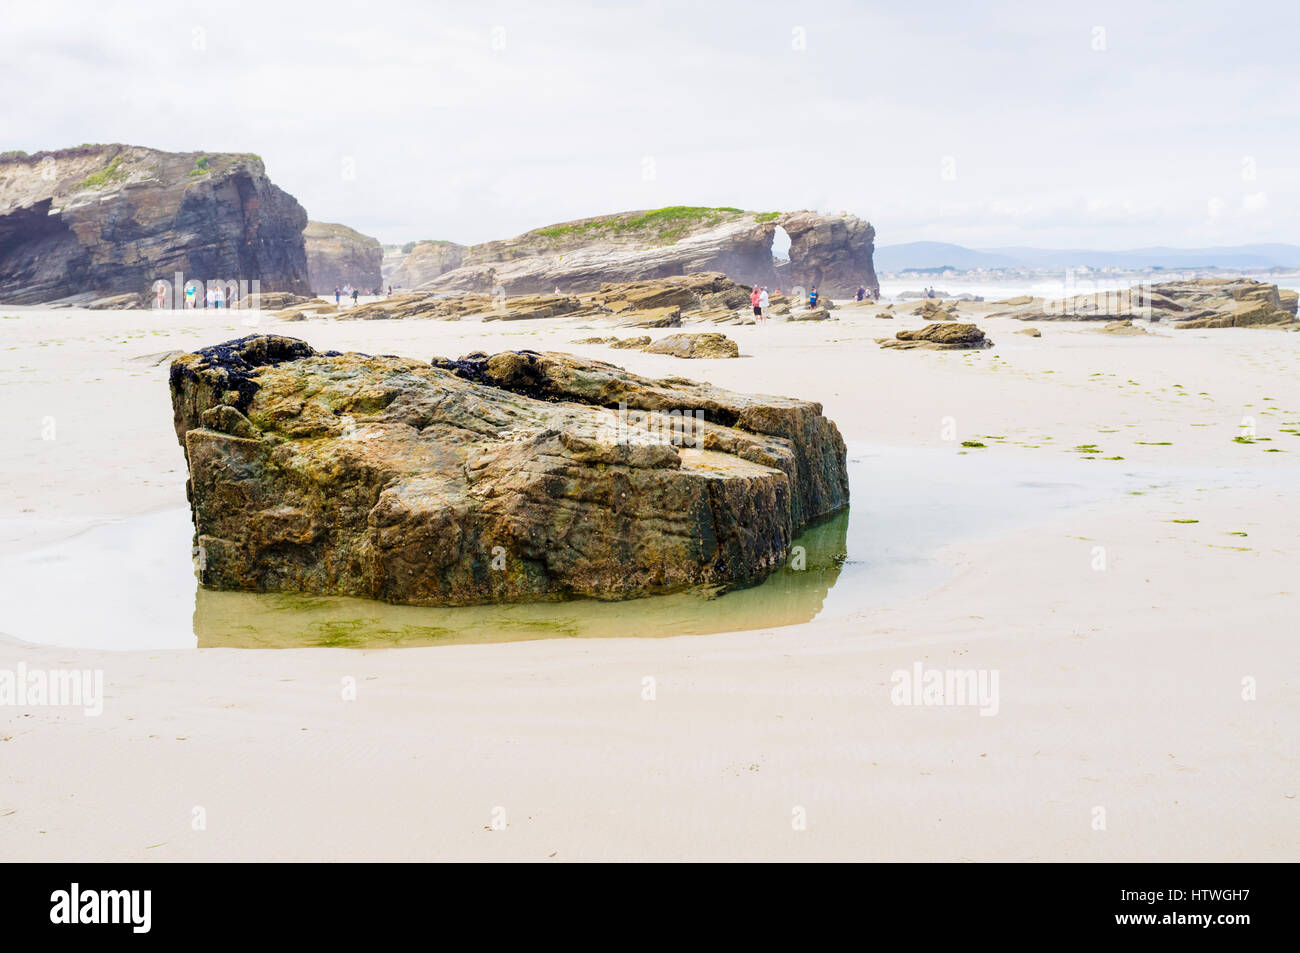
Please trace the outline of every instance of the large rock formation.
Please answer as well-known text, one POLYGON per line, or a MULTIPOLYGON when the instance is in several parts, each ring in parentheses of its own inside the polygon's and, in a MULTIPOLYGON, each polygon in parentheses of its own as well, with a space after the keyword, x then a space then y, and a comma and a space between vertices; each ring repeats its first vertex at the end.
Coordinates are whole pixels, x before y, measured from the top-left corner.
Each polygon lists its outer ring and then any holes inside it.
POLYGON ((409 251, 403 246, 385 244, 381 246, 383 251, 383 255, 381 267, 381 277, 385 287, 390 286, 393 274, 398 270, 408 257, 409 251))
POLYGON ((645 380, 610 364, 526 351, 426 362, 404 358, 316 352, 298 339, 252 335, 175 359, 170 376, 176 433, 185 450, 201 582, 212 588, 333 593, 430 606, 588 596, 625 597, 696 586, 756 583, 785 560, 792 537, 805 526, 844 507, 848 498, 845 444, 816 402, 737 394, 677 378, 645 380))
POLYGON ((757 213, 733 208, 670 207, 583 219, 537 229, 511 239, 466 247, 445 243, 419 243, 393 276, 393 283, 416 289, 440 289, 517 294, 553 291, 557 286, 565 293, 592 291, 609 282, 627 282, 709 271, 720 272, 737 282, 775 287, 817 286, 823 295, 850 296, 860 284, 876 291, 878 285, 872 263, 875 231, 869 223, 849 215, 828 215, 809 211, 757 213), (789 262, 774 263, 772 249, 776 228, 785 229, 791 241, 789 262))
POLYGON ((409 251, 404 251, 399 264, 388 273, 386 281, 396 289, 409 290, 421 288, 429 284, 439 276, 460 267, 467 247, 452 242, 439 240, 417 241, 409 251))
POLYGON ((1291 325, 1297 320, 1297 293, 1246 277, 1233 278, 1202 278, 1135 286, 1128 289, 1091 293, 1054 301, 1024 297, 996 303, 1010 307, 997 314, 1024 320, 1108 321, 1141 319, 1169 322, 1173 327, 1184 329, 1291 325))
POLYGON ((596 291, 580 294, 530 293, 513 295, 470 292, 423 291, 398 294, 339 312, 339 318, 358 320, 382 320, 408 318, 455 320, 474 317, 487 321, 580 316, 610 316, 644 326, 677 326, 686 312, 704 322, 735 323, 738 309, 748 309, 750 287, 738 284, 716 272, 630 282, 603 283, 596 291))
POLYGON ((172 281, 178 271, 188 280, 259 281, 262 291, 309 292, 307 265, 302 233, 308 217, 296 200, 269 181, 259 157, 241 154, 166 153, 134 146, 96 145, 30 155, 8 153, 0 159, 0 302, 39 303, 80 295, 88 299, 129 293, 145 295, 155 280, 172 281))
MULTIPOLYGON (((686 323, 715 324, 755 324, 750 303, 751 287, 736 283, 720 273, 708 272, 664 278, 603 283, 597 291, 572 294, 550 292, 515 294, 435 290, 396 294, 353 307, 323 309, 321 300, 293 306, 275 315, 280 320, 301 320, 314 315, 330 314, 344 320, 385 320, 402 319, 506 321, 552 318, 612 318, 616 326, 650 328, 678 327, 686 323)), ((801 304, 792 309, 788 297, 773 294, 769 313, 787 321, 826 321, 837 306, 827 298, 820 298, 818 308, 808 310, 801 304)))
POLYGON ((1245 278, 1232 279, 1204 279, 1158 284, 1152 287, 1153 304, 1160 306, 1167 312, 1164 316, 1177 328, 1209 328, 1287 325, 1295 323, 1297 314, 1297 292, 1290 290, 1280 290, 1276 285, 1245 278))
POLYGON ((369 290, 380 287, 382 280, 383 248, 378 240, 362 234, 344 225, 310 221, 303 233, 305 244, 311 290, 317 294, 329 295, 334 289, 350 285, 358 289, 369 290))

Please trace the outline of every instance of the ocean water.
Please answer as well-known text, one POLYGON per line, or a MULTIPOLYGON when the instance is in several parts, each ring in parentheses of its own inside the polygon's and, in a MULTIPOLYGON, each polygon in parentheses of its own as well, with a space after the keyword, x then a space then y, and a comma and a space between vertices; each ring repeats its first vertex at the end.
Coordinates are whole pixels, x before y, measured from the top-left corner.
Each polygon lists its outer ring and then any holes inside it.
MULTIPOLYGON (((894 298, 901 293, 922 291, 927 285, 952 296, 967 294, 993 301, 1024 295, 1054 299, 1097 292, 1124 290, 1142 282, 1152 282, 1177 279, 1179 275, 1171 275, 1164 278, 1111 278, 1089 279, 1079 277, 1068 285, 1063 274, 1060 278, 1017 281, 973 281, 926 276, 904 279, 891 279, 880 282, 881 298, 894 298)), ((1300 275, 1277 276, 1254 276, 1257 280, 1276 284, 1281 288, 1300 290, 1300 275)))
POLYGON ((795 543, 806 548, 806 569, 781 568, 758 586, 723 593, 694 591, 623 601, 581 600, 553 603, 448 608, 400 606, 360 599, 299 594, 223 592, 200 589, 193 574, 190 552, 192 529, 187 508, 178 508, 98 526, 59 543, 0 561, 0 633, 37 643, 110 649, 181 649, 197 647, 389 647, 552 638, 653 637, 764 629, 861 612, 925 593, 947 581, 952 570, 938 555, 944 545, 1012 531, 1061 512, 1118 497, 1130 489, 1210 479, 1240 482, 1241 474, 1160 470, 1094 461, 1012 458, 1003 454, 853 444, 849 446, 851 501, 850 508, 805 532, 795 543))

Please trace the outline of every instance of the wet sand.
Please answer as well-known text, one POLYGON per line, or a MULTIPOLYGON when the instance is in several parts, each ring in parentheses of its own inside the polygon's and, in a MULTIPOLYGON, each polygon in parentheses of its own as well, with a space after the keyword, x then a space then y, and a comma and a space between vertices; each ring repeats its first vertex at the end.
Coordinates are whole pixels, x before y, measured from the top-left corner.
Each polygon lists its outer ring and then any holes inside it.
MULTIPOLYGON (((921 319, 877 320, 842 311, 838 322, 726 328, 745 358, 701 363, 568 343, 600 325, 562 320, 491 324, 408 321, 260 323, 321 347, 425 357, 518 347, 567 350, 649 373, 697 376, 726 387, 820 399, 848 440, 932 454, 936 489, 961 486, 970 455, 1000 460, 1011 483, 1046 460, 1096 468, 1099 485, 1121 469, 1151 480, 942 547, 947 582, 895 602, 782 628, 658 639, 569 639, 387 650, 104 650, 0 642, 0 668, 102 668, 107 696, 100 718, 63 707, 0 708, 0 858, 9 859, 945 859, 1296 859, 1300 825, 1295 571, 1300 521, 1293 502, 1300 452, 1300 334, 1268 330, 1169 331, 1115 339, 1079 323, 1045 323, 1039 340, 1014 334, 1018 321, 980 320, 997 347, 981 352, 881 352, 872 341, 921 319), (892 704, 891 675, 914 665, 998 672, 999 711, 892 704), (1258 442, 1235 442, 1245 420, 1258 442), (1256 699, 1243 700, 1243 679, 1254 679, 1256 699)), ((0 377, 6 457, 0 472, 0 557, 19 557, 104 523, 184 507, 184 462, 172 431, 165 367, 135 357, 205 345, 259 329, 230 314, 1 310, 0 377)), ((921 503, 898 519, 932 532, 934 515, 921 503)), ((63 599, 77 599, 78 579, 69 577, 63 599)))

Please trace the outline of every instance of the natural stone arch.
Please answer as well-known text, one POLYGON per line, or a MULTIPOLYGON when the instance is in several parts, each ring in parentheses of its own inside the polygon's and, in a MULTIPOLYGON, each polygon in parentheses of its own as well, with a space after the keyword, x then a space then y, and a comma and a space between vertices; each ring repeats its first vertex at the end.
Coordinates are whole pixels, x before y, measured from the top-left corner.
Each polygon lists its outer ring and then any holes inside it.
POLYGON ((778 224, 773 228, 771 251, 774 267, 790 262, 792 240, 790 235, 782 225, 778 224))

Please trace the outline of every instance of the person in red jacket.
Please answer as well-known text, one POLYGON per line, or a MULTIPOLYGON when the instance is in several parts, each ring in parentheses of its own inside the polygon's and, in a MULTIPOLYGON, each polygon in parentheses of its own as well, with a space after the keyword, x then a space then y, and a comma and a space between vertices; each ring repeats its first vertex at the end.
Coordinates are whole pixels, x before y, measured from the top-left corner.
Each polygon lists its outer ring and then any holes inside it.
POLYGON ((753 288, 750 298, 753 310, 753 313, 756 318, 761 318, 762 314, 761 303, 761 293, 757 286, 753 288))

